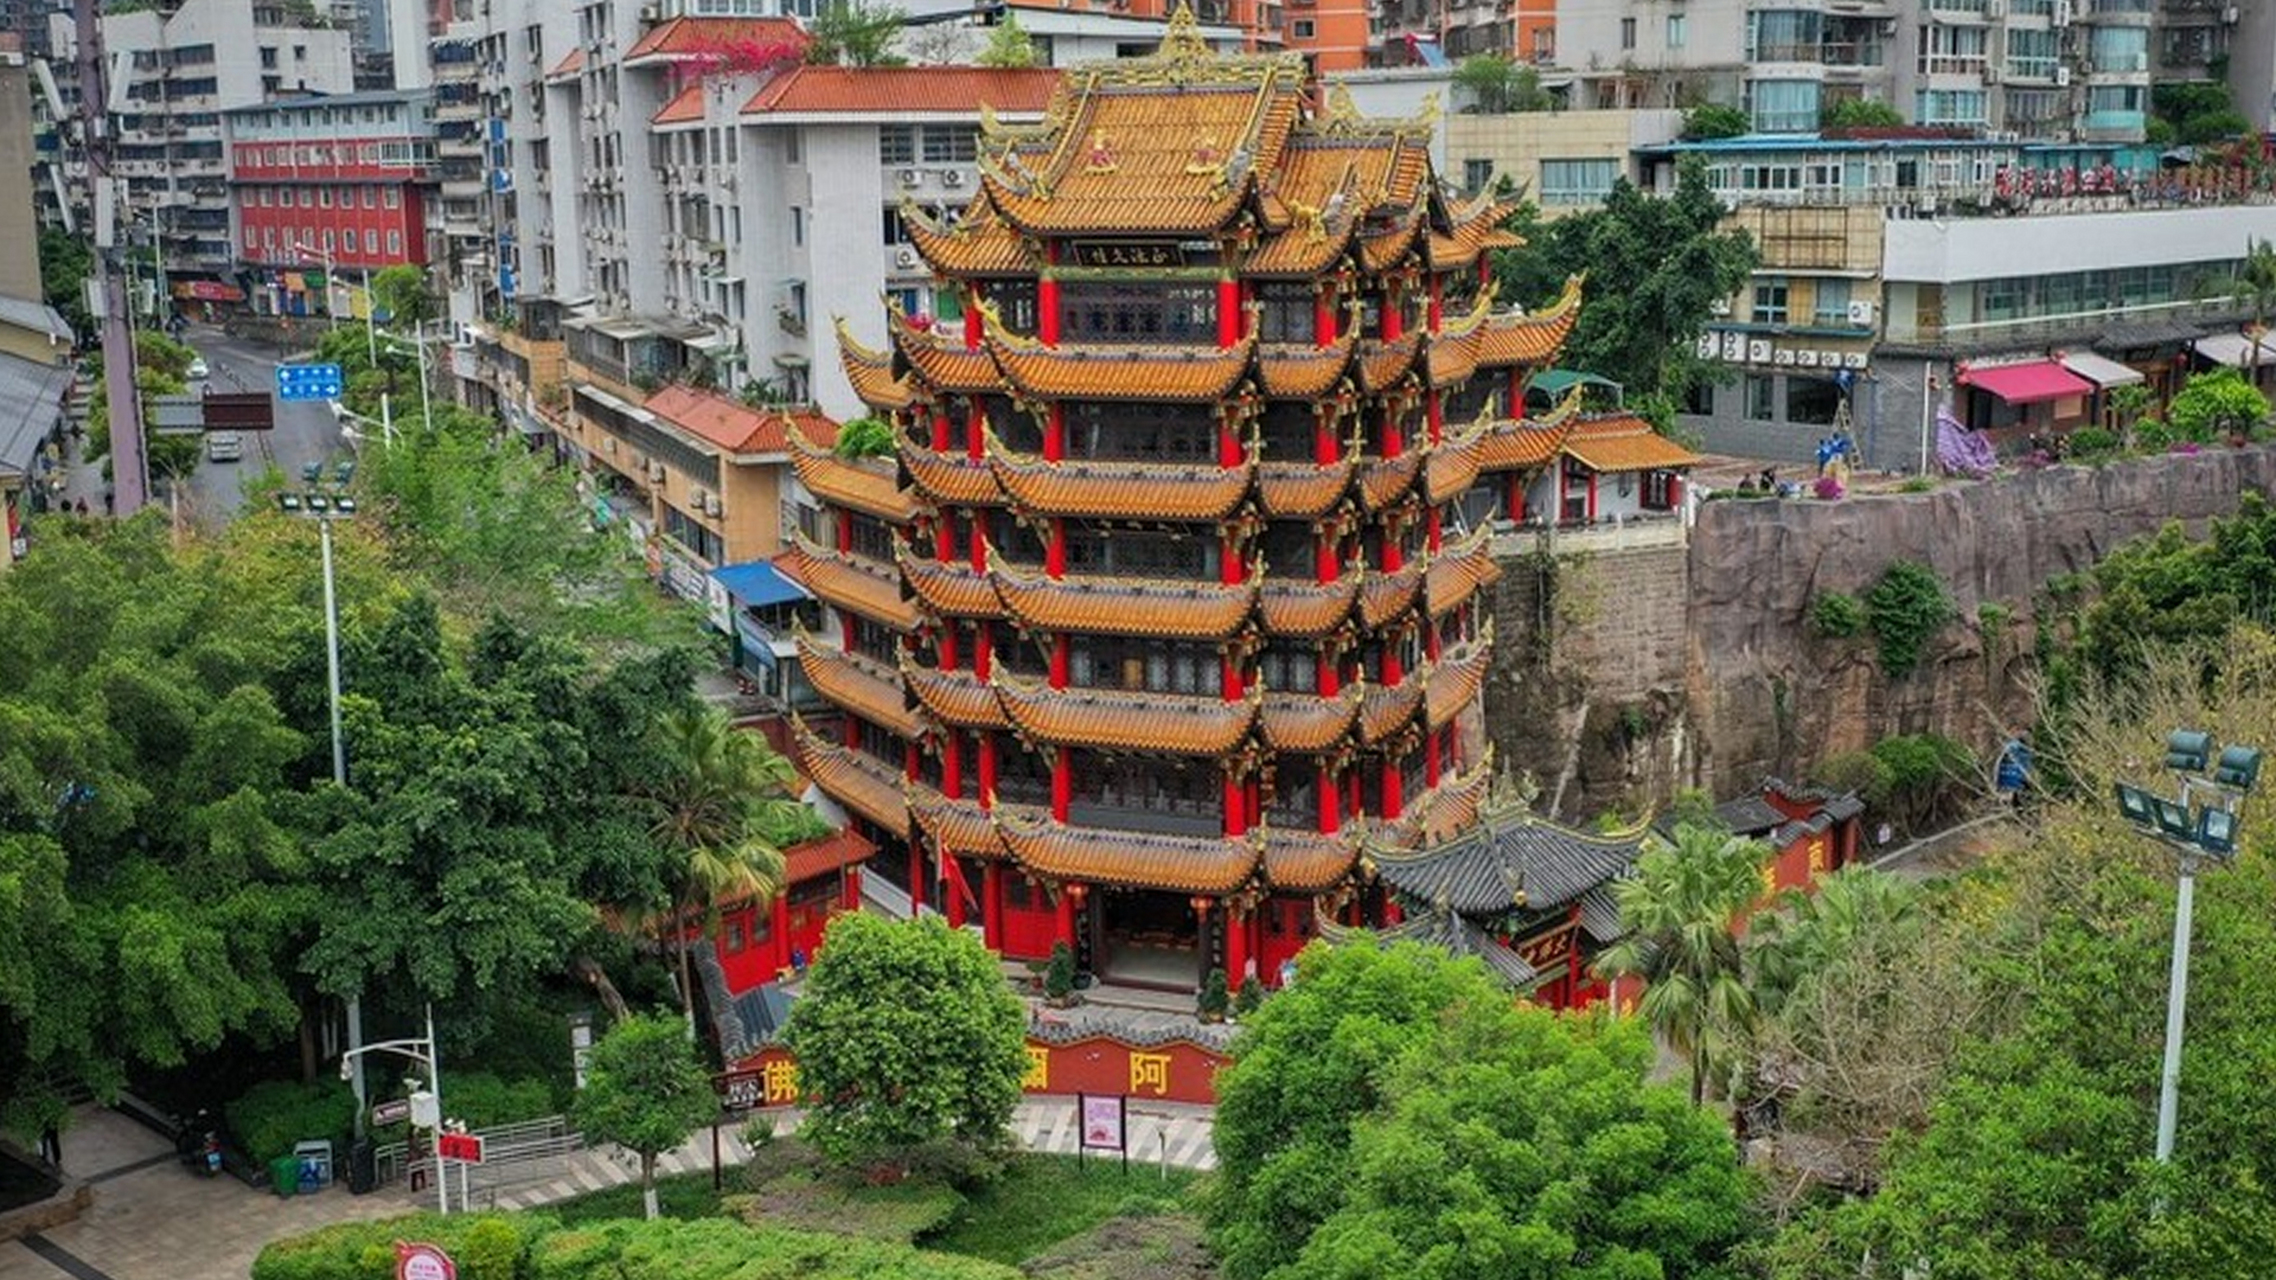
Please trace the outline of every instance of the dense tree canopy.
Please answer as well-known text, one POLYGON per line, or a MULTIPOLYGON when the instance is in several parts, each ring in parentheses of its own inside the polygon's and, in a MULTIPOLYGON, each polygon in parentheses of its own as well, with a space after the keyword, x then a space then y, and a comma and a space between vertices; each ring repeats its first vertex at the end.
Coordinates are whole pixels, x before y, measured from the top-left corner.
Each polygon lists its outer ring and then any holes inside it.
POLYGON ((583 1133, 594 1141, 613 1143, 635 1153, 640 1159, 645 1217, 659 1217, 655 1180, 657 1156, 677 1148, 701 1125, 718 1117, 718 1101, 681 1023, 673 1018, 637 1015, 618 1022, 593 1046, 585 1087, 576 1105, 576 1118, 583 1133))

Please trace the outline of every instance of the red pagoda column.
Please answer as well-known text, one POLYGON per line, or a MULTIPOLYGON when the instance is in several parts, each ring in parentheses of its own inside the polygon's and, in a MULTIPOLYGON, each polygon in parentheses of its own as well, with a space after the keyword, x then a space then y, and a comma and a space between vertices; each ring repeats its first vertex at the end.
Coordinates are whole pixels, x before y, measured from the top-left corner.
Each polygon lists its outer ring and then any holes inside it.
POLYGON ((1425 392, 1426 419, 1429 441, 1435 445, 1443 441, 1443 414, 1440 395, 1434 386, 1425 392))
POLYGON ((1065 455, 1065 436, 1064 409, 1062 404, 1054 402, 1049 407, 1047 424, 1043 442, 1045 460, 1055 462, 1063 460, 1065 455))
POLYGON ((1426 544, 1430 553, 1434 555, 1440 552, 1443 548, 1442 514, 1440 508, 1434 505, 1426 508, 1426 544))
POLYGON ((1234 762, 1228 762, 1225 769, 1224 788, 1224 833, 1229 838, 1238 838, 1247 834, 1247 795, 1234 762))
POLYGON ((1068 686, 1071 661, 1071 642, 1067 633, 1054 634, 1048 677, 1049 686, 1054 689, 1064 689, 1068 686))
POLYGON ((955 536, 952 517, 949 512, 943 511, 935 519, 935 558, 945 563, 955 559, 955 536))
POLYGON ((1228 989, 1238 990, 1245 978, 1248 964, 1248 938, 1249 918, 1228 902, 1223 918, 1225 935, 1225 965, 1228 989))
POLYGON ((1323 641, 1316 653, 1316 681, 1319 696, 1333 698, 1340 693, 1341 675, 1336 653, 1332 646, 1333 641, 1323 641))
POLYGON ((920 750, 915 740, 904 740, 904 768, 905 778, 910 781, 917 781, 920 776, 920 750))
POLYGON ((965 349, 978 350, 982 344, 984 333, 984 319, 979 305, 980 291, 975 287, 967 290, 963 320, 963 334, 965 349))
POLYGON ((1224 585, 1237 586, 1245 581, 1245 565, 1240 557, 1238 544, 1233 532, 1229 528, 1224 535, 1221 544, 1221 580, 1224 585))
POLYGON ((1399 287, 1396 281, 1386 281, 1380 306, 1381 338, 1385 343, 1396 342, 1404 336, 1404 319, 1399 287))
POLYGON ((949 799, 963 799, 961 734, 953 729, 943 732, 941 740, 942 764, 942 793, 949 799))
POLYGON ((992 659, 992 635, 986 619, 975 623, 973 670, 976 677, 983 682, 989 678, 992 659))
POLYGON ((913 912, 916 905, 926 901, 925 891, 923 842, 919 840, 911 840, 909 851, 909 881, 913 912))
POLYGON ((950 928, 961 929, 966 924, 965 884, 960 865, 955 858, 944 851, 941 857, 941 868, 947 883, 944 887, 944 910, 950 928))
POLYGON ((1318 822, 1319 830, 1325 834, 1334 834, 1341 830, 1340 793, 1336 783, 1333 767, 1324 757, 1318 768, 1317 798, 1318 822))
POLYGON ((969 407, 966 420, 966 452, 969 460, 978 461, 985 457, 985 432, 986 418, 984 409, 978 398, 974 397, 969 407))
POLYGON ((1323 407, 1315 411, 1315 461, 1322 466, 1330 465, 1340 460, 1340 443, 1337 438, 1334 429, 1332 412, 1323 407))
POLYGON ((1000 951, 1002 947, 1002 865, 999 860, 991 859, 983 864, 982 915, 984 944, 992 950, 1000 951))
POLYGON ((1220 277, 1217 288, 1216 304, 1217 344, 1220 349, 1229 349, 1239 343, 1241 326, 1240 285, 1231 275, 1220 277))
POLYGON ((1317 582, 1324 585, 1334 583, 1341 574, 1335 549, 1335 539, 1332 534, 1324 532, 1318 538, 1315 550, 1315 574, 1317 582))
POLYGON ((991 809, 993 805, 997 778, 997 766, 994 730, 980 730, 978 736, 978 799, 983 810, 991 809))
POLYGON ((1429 277, 1427 301, 1427 323, 1429 331, 1434 334, 1442 329, 1443 304, 1442 278, 1434 273, 1429 277))
POLYGON ((1337 337, 1337 329, 1333 298, 1334 294, 1333 284, 1323 283, 1315 288, 1314 340, 1317 347, 1326 348, 1334 345, 1337 337))
POLYGON ((1071 803, 1071 749, 1063 745, 1056 749, 1053 766, 1051 802, 1053 820, 1062 823, 1067 822, 1071 803))
POLYGON ((1524 523, 1526 508, 1526 486, 1524 473, 1519 471, 1511 471, 1506 476, 1508 488, 1507 499, 1508 518, 1514 523, 1524 523))
POLYGON ((1219 436, 1219 466, 1224 469, 1238 468, 1244 460, 1240 438, 1232 420, 1232 415, 1228 413, 1221 417, 1219 436))
POLYGON ((1060 286, 1053 269, 1060 257, 1058 243, 1052 242, 1044 246, 1047 266, 1037 281, 1038 337, 1047 346, 1056 348, 1060 334, 1060 286))
POLYGON ((936 452, 944 452, 951 447, 952 431, 952 423, 945 409, 937 410, 932 417, 931 446, 936 452))
POLYGON ((1066 532, 1064 518, 1052 517, 1047 543, 1045 568, 1047 576, 1055 580, 1064 578, 1066 571, 1066 532))
POLYGON ((1383 409, 1381 428, 1381 456, 1386 459, 1400 458, 1404 450, 1404 438, 1397 408, 1387 403, 1383 409))
POLYGON ((952 671, 956 669, 959 659, 957 633, 957 624, 952 619, 943 622, 936 633, 940 667, 943 671, 952 671))
POLYGON ((1440 779, 1440 739, 1437 731, 1430 731, 1425 734, 1425 745, 1424 766, 1426 787, 1435 787, 1440 779))
POLYGON ((1403 777, 1400 765, 1396 759, 1386 755, 1383 764, 1381 776, 1381 816, 1386 820, 1395 820, 1401 816, 1403 804, 1403 777))

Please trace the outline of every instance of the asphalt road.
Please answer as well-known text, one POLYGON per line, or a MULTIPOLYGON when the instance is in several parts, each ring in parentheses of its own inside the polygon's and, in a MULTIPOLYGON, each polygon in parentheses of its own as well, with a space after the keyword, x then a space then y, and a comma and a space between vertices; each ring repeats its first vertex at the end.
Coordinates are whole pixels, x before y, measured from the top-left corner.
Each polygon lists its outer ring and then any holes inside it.
MULTIPOLYGON (((299 483, 303 467, 310 463, 330 464, 351 454, 329 407, 321 402, 279 402, 275 403, 275 428, 269 432, 243 432, 246 442, 243 459, 233 463, 202 459, 183 492, 185 507, 200 524, 211 528, 230 519, 243 504, 245 487, 273 462, 293 485, 299 483)), ((207 360, 212 369, 211 387, 221 391, 273 389, 277 352, 270 346, 246 342, 226 335, 219 329, 193 325, 184 336, 186 342, 207 360)))

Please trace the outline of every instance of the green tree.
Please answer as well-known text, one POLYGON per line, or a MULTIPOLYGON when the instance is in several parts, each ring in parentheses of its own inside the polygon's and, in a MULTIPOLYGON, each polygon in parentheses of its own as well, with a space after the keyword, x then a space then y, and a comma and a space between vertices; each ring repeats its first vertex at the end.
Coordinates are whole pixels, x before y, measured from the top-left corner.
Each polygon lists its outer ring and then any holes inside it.
POLYGON ((386 313, 390 327, 418 329, 440 315, 440 301, 430 288, 425 271, 416 265, 400 264, 385 268, 373 275, 370 285, 374 300, 386 313))
POLYGON ((891 425, 882 419, 872 416, 863 416, 848 421, 840 429, 832 448, 838 456, 849 459, 857 459, 892 455, 897 447, 895 434, 891 425))
POLYGON ((1645 1083, 1654 1055, 1648 1035, 1631 1020, 1565 1017, 1515 1001, 1475 962, 1411 943, 1378 948, 1359 943, 1306 953, 1303 977, 1249 1017, 1219 1078, 1220 1174, 1208 1205, 1225 1272, 1233 1280, 1377 1277, 1383 1275, 1588 1277, 1721 1275, 1721 1258, 1747 1227, 1747 1187, 1725 1125, 1671 1089, 1645 1083))
POLYGON ((1711 140, 1743 136, 1751 131, 1751 121, 1745 111, 1737 107, 1714 103, 1705 103, 1686 111, 1682 133, 1683 139, 1692 141, 1711 140))
POLYGON ((1891 564, 1864 597, 1867 620, 1877 642, 1881 669, 1891 679, 1900 679, 1917 669, 1925 643, 1954 619, 1957 611, 1934 569, 1915 561, 1901 560, 1891 564))
POLYGON ((1626 936, 1599 956, 1597 971, 1608 978, 1637 977, 1646 984, 1637 1012, 1691 1067, 1691 1101, 1703 1102, 1718 1042, 1745 1035, 1757 1016, 1754 996, 1744 982, 1744 959, 1734 930, 1762 892, 1762 869, 1773 855, 1766 845, 1718 831, 1679 826, 1673 843, 1657 843, 1639 858, 1634 876, 1613 885, 1626 936))
POLYGON ((2168 421, 2184 440, 2202 444, 2248 434, 2268 419, 2270 401, 2235 369, 2224 368, 2191 376, 2169 406, 2168 421))
POLYGON ((2266 621, 2276 616, 2276 509, 2262 495, 2246 492, 2233 516, 2214 520, 2204 539, 2192 540, 2178 523, 2119 547, 2094 568, 2097 597, 2082 611, 2076 645, 2076 659, 2090 672, 2110 681, 2129 677, 2140 668, 2146 648, 2195 641, 2224 634, 2237 618, 2266 621))
POLYGON ((1553 106, 1550 97, 1540 82, 1539 71, 1500 54, 1486 53, 1468 56, 1457 66, 1453 79, 1455 87, 1469 93, 1472 105, 1468 110, 1488 114, 1547 111, 1553 106))
POLYGON ((1615 183, 1603 206, 1545 222, 1525 213, 1515 228, 1532 246, 1524 252, 1497 254, 1495 263, 1501 296, 1531 303, 1555 296, 1568 272, 1587 273, 1581 313, 1561 360, 1568 365, 1622 382, 1630 398, 1658 394, 1679 400, 1705 369, 1692 350, 1714 308, 1737 292, 1760 258, 1744 230, 1722 230, 1723 206, 1707 185, 1704 165, 1691 158, 1680 166, 1676 192, 1666 197, 1648 195, 1623 179, 1615 183))
POLYGON ((675 1018, 636 1015, 614 1025, 591 1049, 585 1086, 576 1103, 576 1120, 588 1139, 616 1144, 639 1155, 645 1217, 651 1220, 660 1217, 654 1176, 658 1155, 678 1148, 697 1128, 718 1117, 718 1104, 708 1077, 675 1018))
POLYGON ((1810 892, 1790 890, 1781 896, 1777 910, 1761 913, 1750 922, 1744 950, 1749 983, 1761 1012, 1774 1015, 1793 994, 1871 937, 1917 929, 1926 922, 1918 883, 1853 864, 1818 879, 1810 892))
POLYGON ((2246 330, 2253 341, 2254 367, 2259 367, 2268 325, 2276 318, 2276 243, 2266 239, 2248 238, 2246 254, 2233 281, 2232 294, 2235 300, 2249 308, 2253 320, 2246 330))
POLYGON ((678 709, 658 719, 653 733, 661 767, 644 797, 650 818, 649 836, 663 849, 669 898, 658 917, 659 932, 669 937, 679 962, 682 1003, 692 1032, 694 1009, 689 954, 693 943, 708 939, 722 904, 749 899, 762 909, 786 889, 784 858, 773 834, 796 822, 781 811, 805 808, 785 793, 796 770, 757 733, 738 730, 718 707, 678 709), (704 923, 702 932, 691 932, 691 921, 704 923))
POLYGON ((1023 69, 1038 65, 1039 55, 1032 38, 1017 20, 1016 11, 1007 7, 996 26, 991 30, 983 48, 974 60, 978 65, 998 68, 1023 69))
POLYGON ((1005 984, 998 960, 977 939, 932 917, 903 923, 854 912, 834 918, 785 1033, 785 1042, 797 1058, 800 1086, 810 1105, 804 1132, 827 1156, 842 1163, 897 1164, 933 1143, 991 1154, 1003 1146, 1026 1068, 1025 1009, 1005 984))
POLYGON ((860 67, 901 65, 904 60, 892 51, 903 30, 904 14, 898 9, 873 7, 859 0, 835 0, 822 8, 808 24, 807 63, 819 65, 840 65, 860 67))
POLYGON ((86 308, 85 283, 92 269, 92 254, 85 239, 54 226, 40 229, 38 249, 44 300, 63 317, 81 343, 92 345, 97 336, 94 322, 86 308))
POLYGON ((1827 130, 1895 128, 1906 124, 1903 115, 1892 105, 1877 100, 1861 98, 1843 98, 1828 105, 1820 112, 1820 127, 1827 130))

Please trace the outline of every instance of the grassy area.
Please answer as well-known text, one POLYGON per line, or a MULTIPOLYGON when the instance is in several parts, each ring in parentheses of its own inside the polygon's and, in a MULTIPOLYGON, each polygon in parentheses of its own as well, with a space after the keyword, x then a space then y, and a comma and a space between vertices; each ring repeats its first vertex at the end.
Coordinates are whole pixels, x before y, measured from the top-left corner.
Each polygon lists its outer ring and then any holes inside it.
MULTIPOLYGON (((1185 1208, 1194 1173, 1134 1165, 1126 1173, 1118 1163, 1096 1159, 1078 1163, 1073 1157, 1025 1154, 1015 1157, 997 1180, 961 1193, 938 1183, 913 1181, 881 1186, 818 1171, 792 1143, 763 1154, 759 1168, 727 1170, 723 1192, 714 1192, 709 1173, 660 1178, 659 1201, 665 1217, 698 1218, 744 1211, 754 1225, 792 1226, 898 1242, 1005 1263, 1020 1263, 1119 1217, 1147 1217, 1185 1208)), ((548 1207, 547 1212, 570 1225, 643 1215, 640 1190, 635 1183, 585 1195, 548 1207)))
POLYGON ((1008 1263, 1018 1263, 1086 1231, 1119 1214, 1159 1211, 1180 1207, 1195 1175, 1173 1168, 1165 1181, 1159 1167, 1132 1165, 1126 1173, 1119 1163, 1094 1158, 1079 1165, 1073 1157, 1024 1154, 1016 1157, 1002 1177, 967 1194, 965 1204, 943 1229, 922 1239, 923 1247, 1008 1263))

